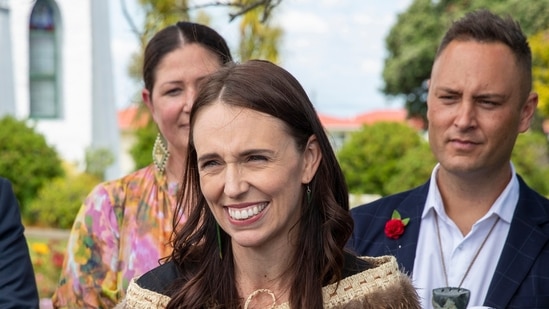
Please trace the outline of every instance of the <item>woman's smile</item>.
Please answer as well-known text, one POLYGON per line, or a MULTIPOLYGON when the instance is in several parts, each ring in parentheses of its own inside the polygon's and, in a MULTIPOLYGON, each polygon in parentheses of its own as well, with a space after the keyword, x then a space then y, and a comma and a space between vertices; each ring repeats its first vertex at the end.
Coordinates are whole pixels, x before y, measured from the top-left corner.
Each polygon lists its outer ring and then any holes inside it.
POLYGON ((262 203, 246 207, 240 208, 231 207, 227 207, 228 213, 231 219, 238 220, 246 220, 259 214, 265 209, 268 203, 264 202, 265 203, 262 203))

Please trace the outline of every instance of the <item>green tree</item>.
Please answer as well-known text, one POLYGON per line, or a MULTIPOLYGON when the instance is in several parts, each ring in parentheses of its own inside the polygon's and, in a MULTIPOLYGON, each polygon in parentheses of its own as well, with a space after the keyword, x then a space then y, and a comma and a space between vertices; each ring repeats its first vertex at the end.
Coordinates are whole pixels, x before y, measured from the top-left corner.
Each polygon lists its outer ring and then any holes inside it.
POLYGON ((405 98, 405 105, 410 116, 420 116, 425 118, 426 110, 426 81, 430 74, 431 65, 438 42, 441 35, 442 18, 436 18, 436 9, 431 0, 415 0, 407 11, 398 16, 397 22, 391 29, 385 41, 388 55, 385 60, 382 76, 384 81, 383 92, 390 96, 401 96, 405 98))
POLYGON ((424 142, 406 152, 402 158, 397 163, 395 167, 397 173, 390 176, 384 187, 388 195, 389 194, 393 194, 411 189, 425 183, 431 175, 432 170, 437 162, 427 142, 424 142))
POLYGON ((12 182, 14 192, 21 206, 23 215, 25 216, 25 208, 36 196, 38 191, 53 178, 64 175, 63 171, 58 153, 54 148, 48 145, 44 136, 36 131, 34 127, 28 125, 26 121, 14 119, 11 115, 0 119, 0 175, 8 179, 12 182))
MULTIPOLYGON (((282 29, 279 27, 269 25, 270 20, 262 21, 260 17, 265 15, 266 7, 258 7, 247 12, 242 15, 239 27, 240 33, 240 42, 238 52, 241 61, 243 62, 250 59, 265 59, 275 63, 279 62, 278 46, 283 33, 282 29)), ((242 0, 246 3, 251 3, 256 0, 242 0)))
POLYGON ((49 182, 40 189, 36 198, 29 204, 26 217, 29 224, 46 227, 52 227, 66 229, 70 229, 82 204, 86 197, 91 191, 102 179, 87 173, 75 173, 77 174, 66 173, 66 177, 56 177, 49 182))
POLYGON ((516 142, 512 155, 512 161, 517 171, 531 187, 542 195, 549 196, 549 146, 547 142, 547 137, 542 133, 534 131, 530 131, 519 135, 516 142))
POLYGON ((549 30, 545 30, 537 33, 529 39, 529 42, 532 50, 533 58, 533 75, 534 79, 533 84, 533 88, 539 94, 538 110, 542 116, 549 117, 549 30))
POLYGON ((502 0, 498 1, 488 0, 478 0, 474 1, 464 0, 441 0, 437 1, 427 0, 414 0, 407 10, 398 16, 396 24, 392 27, 386 39, 387 56, 385 60, 383 72, 384 86, 382 90, 386 95, 403 98, 410 116, 422 116, 425 120, 426 108, 426 83, 428 79, 438 43, 453 20, 461 17, 467 12, 481 8, 487 8, 498 14, 504 15, 511 13, 513 18, 519 21, 526 34, 531 35, 549 28, 549 21, 546 17, 549 12, 549 0, 502 0))
POLYGON ((376 194, 385 195, 396 192, 400 188, 392 184, 390 188, 386 185, 393 180, 402 182, 406 184, 418 184, 426 180, 425 173, 421 164, 429 165, 429 170, 434 166, 429 159, 429 152, 414 149, 421 147, 425 149, 427 143, 416 130, 404 123, 388 122, 380 122, 372 125, 363 126, 360 131, 354 132, 338 153, 338 158, 351 193, 364 194, 376 194), (400 170, 404 164, 414 164, 408 171, 421 170, 420 174, 407 173, 402 176, 400 170), (410 160, 421 159, 417 161, 402 163, 408 155, 410 160))
POLYGON ((96 149, 88 148, 85 153, 86 168, 86 172, 102 180, 106 179, 105 178, 105 171, 109 165, 111 165, 114 161, 114 156, 109 149, 103 148, 96 149))
POLYGON ((142 27, 135 25, 135 20, 126 8, 125 0, 120 0, 123 12, 130 27, 139 39, 141 48, 133 56, 128 71, 130 76, 141 82, 141 72, 143 52, 145 45, 155 33, 161 29, 180 20, 192 20, 192 14, 195 21, 205 24, 210 24, 210 17, 206 14, 205 9, 215 7, 222 7, 229 8, 228 14, 230 21, 240 17, 243 19, 239 27, 240 33, 239 54, 241 61, 253 58, 260 58, 278 62, 278 46, 282 33, 281 27, 269 27, 270 20, 273 11, 283 0, 237 0, 224 2, 212 0, 199 4, 194 4, 190 1, 184 0, 139 0, 139 4, 145 15, 142 27))
POLYGON ((153 147, 158 131, 156 125, 153 121, 148 121, 145 127, 137 128, 135 132, 136 136, 136 143, 131 147, 130 152, 135 164, 135 169, 139 169, 148 165, 152 163, 152 151, 153 147))
POLYGON ((127 21, 140 43, 140 49, 133 54, 128 69, 129 76, 140 82, 142 78, 142 70, 144 49, 147 43, 152 37, 158 31, 181 20, 190 20, 189 12, 180 8, 187 7, 187 0, 139 0, 139 4, 144 14, 142 25, 138 27, 135 23, 135 19, 129 14, 125 7, 125 1, 121 0, 123 11, 127 21))

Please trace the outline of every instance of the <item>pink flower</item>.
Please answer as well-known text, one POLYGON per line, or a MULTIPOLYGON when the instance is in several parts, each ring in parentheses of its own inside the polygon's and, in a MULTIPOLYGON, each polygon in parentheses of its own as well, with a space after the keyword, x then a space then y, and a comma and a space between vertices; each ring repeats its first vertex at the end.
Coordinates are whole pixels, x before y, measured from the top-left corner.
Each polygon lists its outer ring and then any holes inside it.
POLYGON ((403 236, 404 230, 405 232, 405 227, 408 223, 410 219, 409 218, 401 219, 401 217, 398 211, 394 209, 391 219, 386 223, 384 231, 386 236, 392 239, 399 239, 402 234, 403 236))

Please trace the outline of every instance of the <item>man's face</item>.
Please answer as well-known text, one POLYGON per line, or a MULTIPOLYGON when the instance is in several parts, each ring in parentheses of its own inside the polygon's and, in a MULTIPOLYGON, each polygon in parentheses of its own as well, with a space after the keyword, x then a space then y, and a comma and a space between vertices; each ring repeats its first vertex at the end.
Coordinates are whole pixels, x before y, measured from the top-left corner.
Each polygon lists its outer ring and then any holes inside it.
POLYGON ((537 95, 531 93, 526 99, 524 95, 526 84, 523 80, 524 73, 520 69, 510 48, 501 43, 487 43, 470 40, 468 41, 452 41, 434 62, 429 86, 428 101, 429 137, 431 148, 443 171, 456 175, 477 177, 492 175, 501 171, 507 171, 512 150, 518 134, 527 130, 537 103, 537 95))

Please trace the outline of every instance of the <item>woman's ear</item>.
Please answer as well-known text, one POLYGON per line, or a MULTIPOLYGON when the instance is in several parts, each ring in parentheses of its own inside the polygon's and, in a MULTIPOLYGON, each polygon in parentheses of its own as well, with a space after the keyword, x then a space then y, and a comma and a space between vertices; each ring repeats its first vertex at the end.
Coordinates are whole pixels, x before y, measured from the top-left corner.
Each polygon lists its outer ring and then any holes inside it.
POLYGON ((308 141, 303 154, 304 161, 302 173, 302 183, 306 184, 310 183, 316 173, 317 170, 322 159, 322 155, 318 141, 316 135, 311 135, 308 141))
POLYGON ((142 90, 141 96, 142 94, 142 99, 144 103, 147 107, 148 108, 150 113, 153 114, 154 108, 152 104, 152 100, 150 91, 148 89, 144 88, 142 90))
POLYGON ((144 88, 142 90, 142 99, 144 103, 149 111, 151 116, 152 116, 154 122, 156 123, 155 115, 154 110, 154 106, 152 102, 152 97, 151 93, 148 89, 144 88))

